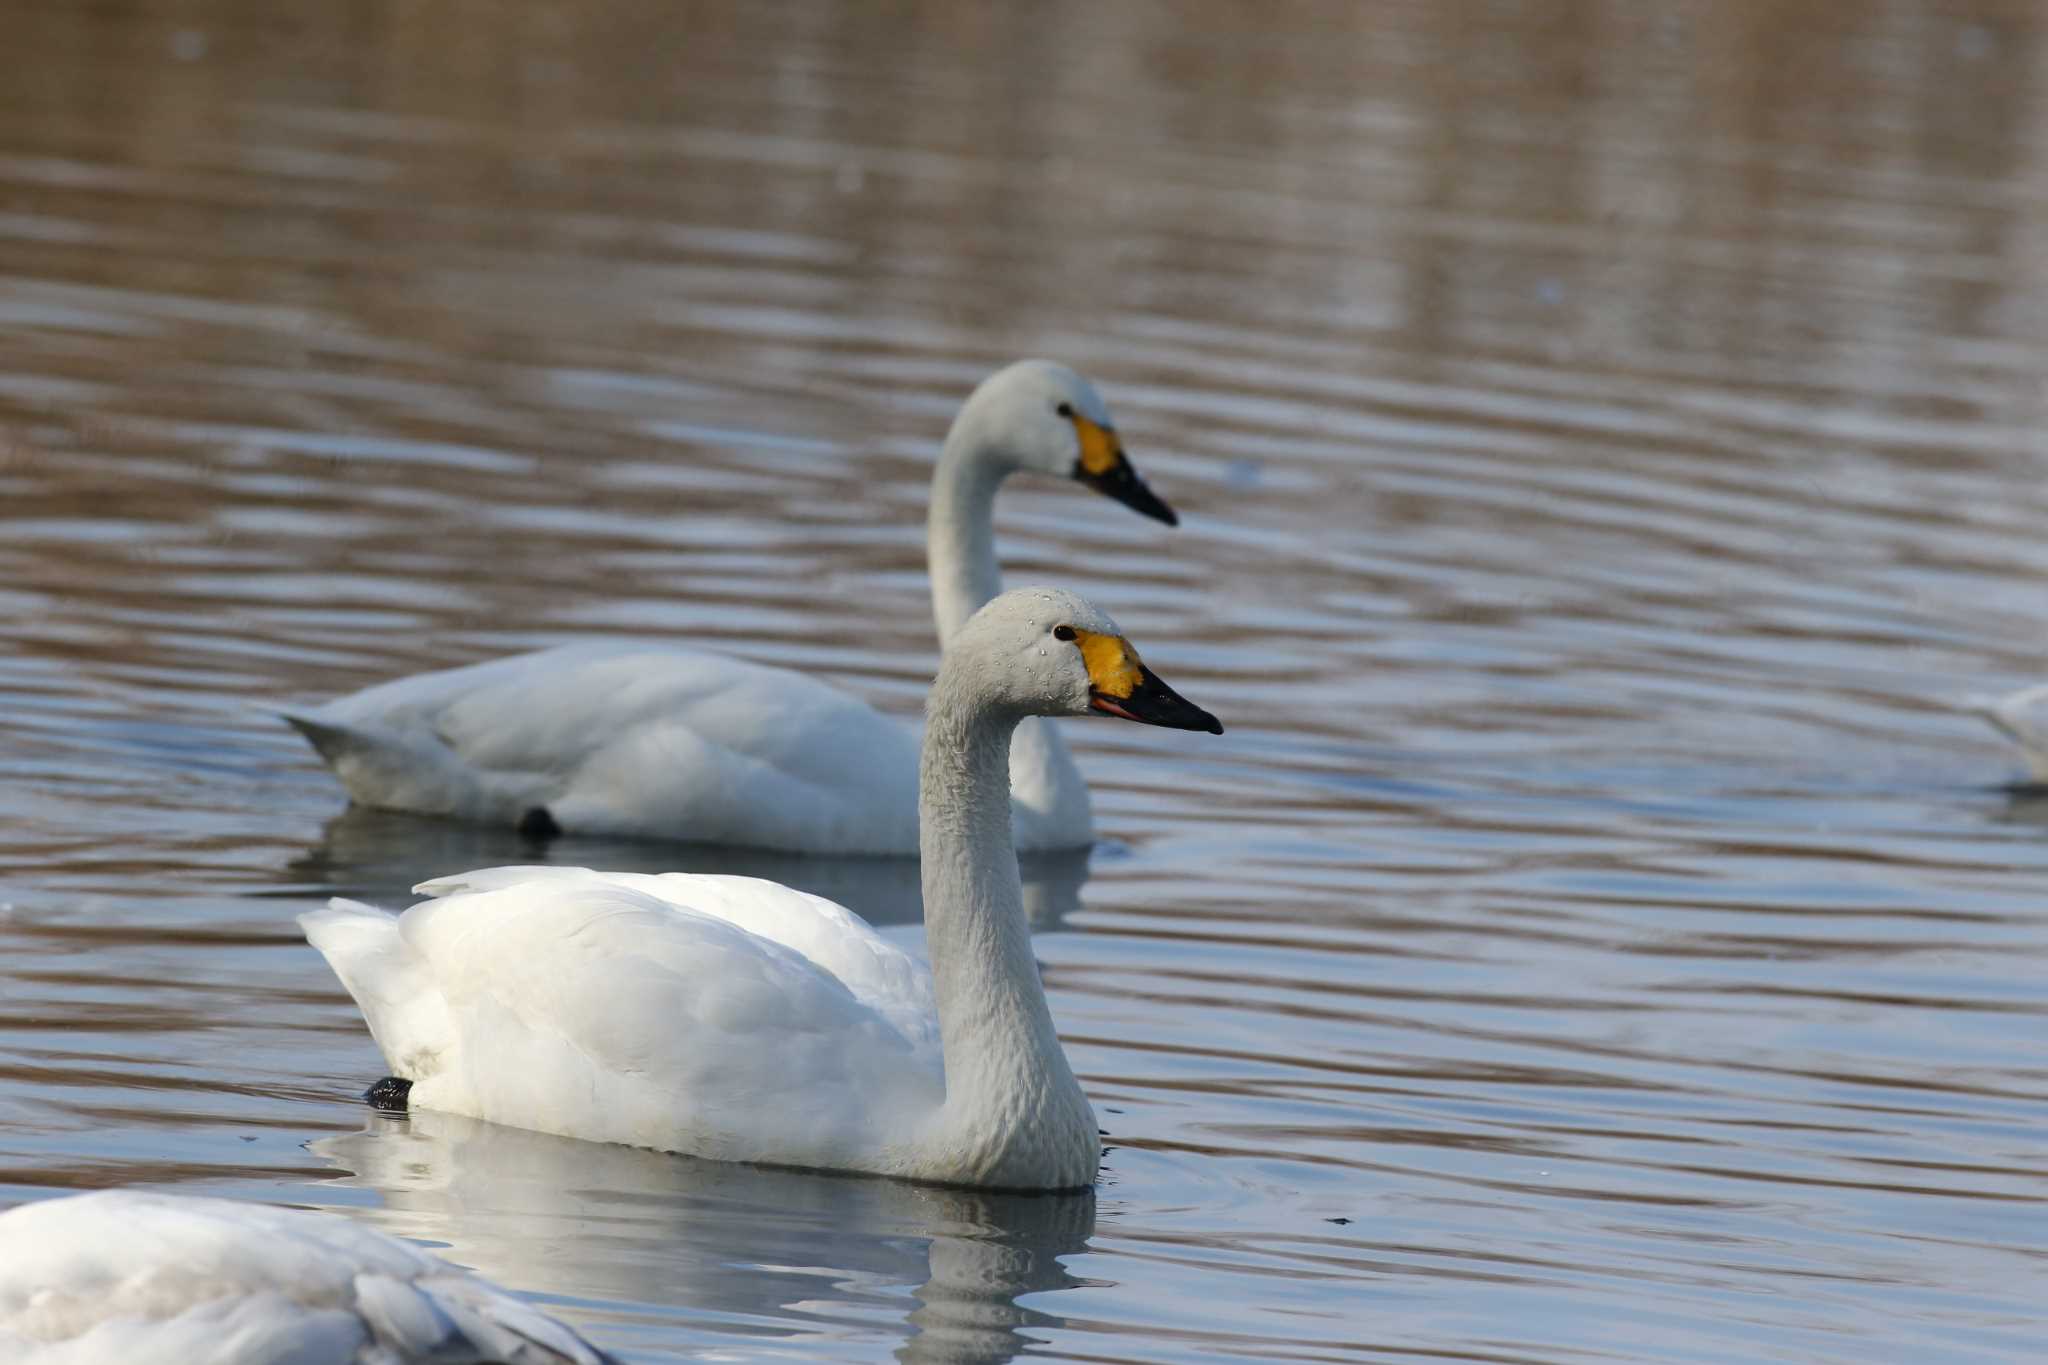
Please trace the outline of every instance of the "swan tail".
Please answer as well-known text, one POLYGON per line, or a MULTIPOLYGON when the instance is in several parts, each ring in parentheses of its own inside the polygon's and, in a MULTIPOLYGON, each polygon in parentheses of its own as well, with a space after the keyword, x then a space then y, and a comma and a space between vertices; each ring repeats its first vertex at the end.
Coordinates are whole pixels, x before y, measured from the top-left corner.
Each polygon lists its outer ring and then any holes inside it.
POLYGON ((354 1285, 356 1309, 378 1343, 391 1352, 391 1359, 500 1360, 512 1365, 618 1365, 617 1360, 526 1303, 470 1275, 459 1272, 408 1280, 373 1274, 358 1275, 354 1285))
POLYGON ((365 746, 369 739, 348 727, 301 712, 278 710, 273 713, 300 733, 329 766, 337 765, 343 757, 365 746))
POLYGON ((1977 714, 2020 747, 2035 781, 2048 782, 2048 735, 2031 714, 2048 696, 2048 685, 2037 685, 2002 697, 1974 696, 1963 699, 1963 708, 1977 714))
POLYGON ((363 806, 474 818, 492 808, 476 776, 452 749, 424 729, 350 724, 326 715, 280 709, 274 713, 304 736, 355 801, 363 806))
POLYGON ((2000 699, 1983 696, 1974 696, 1963 699, 1961 708, 1979 716, 2005 736, 2023 744, 2027 742, 2027 735, 2015 722, 2013 718, 2000 710, 2000 699))
POLYGON ((452 1065, 457 1038, 442 991, 404 937, 400 917, 358 902, 335 897, 326 907, 297 917, 308 942, 322 954, 358 1006, 393 1075, 410 1083, 428 1079, 452 1065))

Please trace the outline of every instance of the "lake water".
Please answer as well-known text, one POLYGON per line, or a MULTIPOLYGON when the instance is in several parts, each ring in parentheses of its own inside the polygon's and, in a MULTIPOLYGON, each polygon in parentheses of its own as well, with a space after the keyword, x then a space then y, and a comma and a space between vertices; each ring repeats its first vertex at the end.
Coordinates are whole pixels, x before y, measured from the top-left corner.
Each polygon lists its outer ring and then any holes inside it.
MULTIPOLYGON (((7 6, 0 141, 0 1203, 136 1182, 329 1208, 434 1245, 548 1305, 630 1360, 1974 1361, 2040 1358, 2048 1307, 2048 803, 2010 787, 2021 766, 1957 700, 2048 677, 2048 15, 1991 2, 1031 5, 38 3, 7 6), (810 669, 910 717, 934 665, 921 556, 923 487, 950 413, 979 376, 1026 353, 1065 358, 1100 382, 1140 469, 1185 518, 1169 531, 1072 487, 1017 481, 998 510, 1010 581, 1057 580, 1107 604, 1162 674, 1226 721, 1223 738, 1074 722, 1104 844, 1031 873, 1052 1009, 1114 1147, 1092 1199, 1008 1199, 696 1163, 435 1119, 377 1119, 354 1096, 382 1068, 357 1014, 291 918, 337 891, 399 904, 420 877, 535 856, 516 836, 359 812, 266 706, 552 642, 631 634, 810 669)), ((831 890, 917 941, 914 872, 567 839, 551 860, 760 871, 831 890)))

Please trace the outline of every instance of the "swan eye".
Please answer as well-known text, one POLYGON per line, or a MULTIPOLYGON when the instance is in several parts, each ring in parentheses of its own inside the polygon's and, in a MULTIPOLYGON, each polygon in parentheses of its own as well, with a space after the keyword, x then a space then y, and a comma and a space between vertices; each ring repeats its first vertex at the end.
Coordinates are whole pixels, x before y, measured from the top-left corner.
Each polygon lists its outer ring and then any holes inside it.
POLYGON ((1053 633, 1055 639, 1068 642, 1076 640, 1077 636, 1073 627, 1066 625, 1059 625, 1054 628, 1053 633))
POLYGON ((1072 419, 1074 415, 1074 410, 1071 404, 1063 401, 1059 403, 1055 410, 1057 415, 1063 418, 1072 419))

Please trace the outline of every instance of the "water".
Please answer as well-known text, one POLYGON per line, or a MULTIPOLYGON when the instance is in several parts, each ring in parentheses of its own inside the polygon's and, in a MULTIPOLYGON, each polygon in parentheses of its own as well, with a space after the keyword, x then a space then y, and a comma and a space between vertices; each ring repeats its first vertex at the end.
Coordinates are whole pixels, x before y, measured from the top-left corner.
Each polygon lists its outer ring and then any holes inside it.
MULTIPOLYGON (((0 150, 0 1202, 136 1182, 327 1207, 435 1245, 553 1307, 631 1359, 1898 1360, 2035 1359, 2048 1323, 2048 1062, 2043 1053, 2048 807, 2005 786, 2021 769, 1955 700, 2046 677, 2047 43, 2035 9, 1994 3, 1260 6, 350 5, 298 12, 227 0, 209 7, 10 5, 0 150), (720 1167, 362 1109, 352 1096, 380 1067, 357 1017, 291 918, 336 891, 398 901, 419 876, 533 856, 514 836, 358 813, 266 706, 531 646, 612 634, 694 641, 820 672, 906 715, 934 665, 919 549, 924 480, 952 408, 986 370, 1033 352, 1071 360, 1105 388, 1140 469, 1185 517, 1172 532, 1074 488, 1017 483, 998 511, 1011 581, 1059 580, 1107 603, 1162 673, 1230 726, 1223 738, 1074 723, 1106 843, 1032 875, 1053 1012, 1114 1144, 1093 1199, 1018 1200, 720 1167)), ((915 939, 915 882, 895 871, 746 861, 832 891, 915 939)), ((741 867, 736 854, 562 841, 548 856, 615 866, 741 867)))

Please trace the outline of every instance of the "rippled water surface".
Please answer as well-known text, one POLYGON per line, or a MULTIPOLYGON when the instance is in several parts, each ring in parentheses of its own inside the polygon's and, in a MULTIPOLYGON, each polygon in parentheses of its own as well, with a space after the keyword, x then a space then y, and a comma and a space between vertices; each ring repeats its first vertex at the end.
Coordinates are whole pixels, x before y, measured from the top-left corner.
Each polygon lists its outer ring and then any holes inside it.
MULTIPOLYGON (((550 1305, 629 1358, 1244 1360, 1980 1360, 2037 1358, 2048 1326, 2048 806, 2008 787, 2020 765, 1956 700, 2047 676, 2048 20, 2026 4, 727 5, 118 3, 14 0, 0 93, 0 1203, 131 1182, 330 1207, 437 1246, 550 1305), (291 918, 335 891, 398 900, 421 876, 538 856, 514 836, 358 812, 267 707, 530 646, 607 635, 690 641, 815 671, 910 716, 934 664, 920 548, 924 484, 951 410, 985 371, 1036 352, 1081 365, 1105 389, 1138 465, 1185 518, 1172 532, 1071 487, 1017 481, 998 512, 1008 572, 1093 593, 1227 736, 1073 723, 1105 843, 1032 872, 1039 947, 1061 1031, 1114 1145, 1093 1199, 1008 1199, 710 1165, 434 1119, 376 1120, 353 1097, 381 1068, 359 1018, 291 918)), ((823 887, 917 940, 914 873, 564 839, 546 858, 618 866, 743 867, 823 887)))

